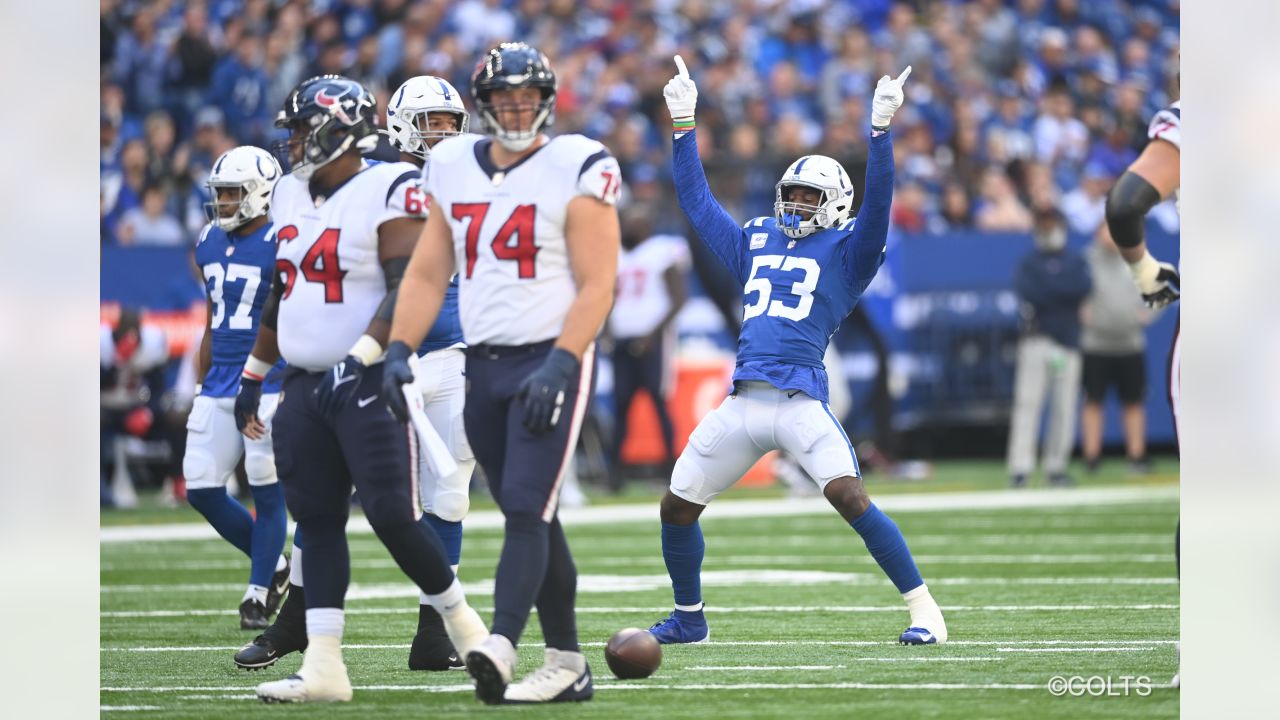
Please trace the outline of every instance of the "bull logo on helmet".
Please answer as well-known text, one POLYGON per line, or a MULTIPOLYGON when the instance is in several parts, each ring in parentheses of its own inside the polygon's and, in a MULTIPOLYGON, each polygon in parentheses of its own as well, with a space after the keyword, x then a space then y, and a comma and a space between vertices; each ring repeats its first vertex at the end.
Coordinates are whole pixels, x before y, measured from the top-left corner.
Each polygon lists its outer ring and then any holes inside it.
POLYGON ((347 126, 355 125, 356 120, 352 118, 347 112, 345 106, 347 104, 343 99, 347 92, 349 91, 345 90, 338 95, 328 95, 326 89, 322 88, 315 94, 315 101, 318 106, 325 108, 347 126))

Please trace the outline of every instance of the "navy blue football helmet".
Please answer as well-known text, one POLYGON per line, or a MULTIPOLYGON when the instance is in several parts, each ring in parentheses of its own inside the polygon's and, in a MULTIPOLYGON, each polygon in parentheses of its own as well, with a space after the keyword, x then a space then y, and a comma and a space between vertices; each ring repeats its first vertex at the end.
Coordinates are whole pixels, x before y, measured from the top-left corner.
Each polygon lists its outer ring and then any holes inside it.
POLYGON ((297 178, 308 181, 316 170, 353 148, 363 153, 374 149, 378 141, 375 119, 377 106, 374 96, 360 83, 340 75, 323 75, 303 81, 289 95, 275 121, 275 126, 290 131, 290 137, 273 145, 273 151, 282 164, 297 178))
POLYGON ((490 50, 479 64, 472 78, 471 92, 475 107, 490 133, 508 150, 519 152, 529 147, 543 130, 553 124, 557 85, 556 77, 546 56, 535 48, 525 43, 515 42, 501 44, 490 50), (496 90, 514 89, 532 87, 541 90, 541 99, 535 109, 534 120, 528 129, 505 129, 498 121, 490 96, 496 90))

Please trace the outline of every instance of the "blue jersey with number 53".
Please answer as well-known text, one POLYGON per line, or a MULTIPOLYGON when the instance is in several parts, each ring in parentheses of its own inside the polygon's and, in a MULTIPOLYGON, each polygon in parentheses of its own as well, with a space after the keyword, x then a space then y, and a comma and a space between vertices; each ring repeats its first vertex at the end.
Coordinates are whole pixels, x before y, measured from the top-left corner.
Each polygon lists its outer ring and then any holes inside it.
POLYGON ((796 239, 785 236, 772 217, 759 217, 739 227, 710 193, 697 152, 695 130, 674 141, 674 180, 680 204, 701 239, 743 284, 744 310, 734 380, 761 380, 781 390, 799 390, 820 401, 828 401, 828 381, 822 360, 830 338, 860 298, 883 261, 894 175, 892 143, 887 132, 871 138, 864 200, 858 219, 796 239))
MULTIPOLYGON (((210 308, 211 348, 212 364, 203 381, 202 394, 213 397, 232 397, 237 393, 242 368, 253 347, 259 327, 259 321, 273 279, 276 254, 276 239, 273 226, 269 224, 245 236, 234 236, 212 225, 206 227, 195 249, 195 259, 203 277, 210 308)), ((264 381, 264 393, 278 392, 280 372, 284 364, 280 361, 264 381)))

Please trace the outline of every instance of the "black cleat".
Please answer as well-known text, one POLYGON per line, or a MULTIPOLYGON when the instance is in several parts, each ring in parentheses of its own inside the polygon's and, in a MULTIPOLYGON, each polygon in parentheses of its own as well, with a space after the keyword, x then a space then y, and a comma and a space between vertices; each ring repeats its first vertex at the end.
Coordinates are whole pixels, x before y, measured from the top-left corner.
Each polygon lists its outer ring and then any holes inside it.
POLYGON ((408 663, 409 669, 415 671, 437 671, 460 670, 465 668, 446 632, 442 618, 430 604, 420 604, 418 629, 412 643, 408 663))
POLYGON ((303 587, 291 585, 288 598, 281 609, 275 623, 268 627, 250 643, 237 652, 233 659, 236 666, 248 670, 255 670, 271 666, 281 658, 291 653, 304 651, 308 645, 305 621, 305 599, 303 587))
POLYGON ((270 624, 268 617, 266 606, 252 597, 243 601, 239 607, 240 619, 240 626, 242 630, 262 630, 268 628, 270 624))
POLYGON ((266 617, 270 618, 276 613, 290 586, 289 580, 291 568, 291 560, 286 556, 286 563, 283 569, 273 574, 266 601, 266 617))

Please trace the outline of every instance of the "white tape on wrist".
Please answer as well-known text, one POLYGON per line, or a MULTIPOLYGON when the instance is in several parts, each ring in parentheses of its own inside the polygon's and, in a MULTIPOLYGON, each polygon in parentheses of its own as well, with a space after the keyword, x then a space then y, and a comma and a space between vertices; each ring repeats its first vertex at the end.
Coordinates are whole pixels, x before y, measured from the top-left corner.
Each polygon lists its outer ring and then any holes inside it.
POLYGON ((272 368, 272 364, 266 362, 254 356, 250 355, 246 360, 242 374, 251 379, 261 381, 272 368))
POLYGON ((350 350, 349 354, 357 358, 366 366, 372 365, 375 362, 383 355, 384 350, 380 343, 370 336, 366 334, 360 337, 350 350))
POLYGON ((1130 270, 1136 284, 1144 291, 1155 284, 1158 275, 1160 271, 1160 265, 1148 251, 1144 255, 1140 260, 1129 264, 1130 270))

